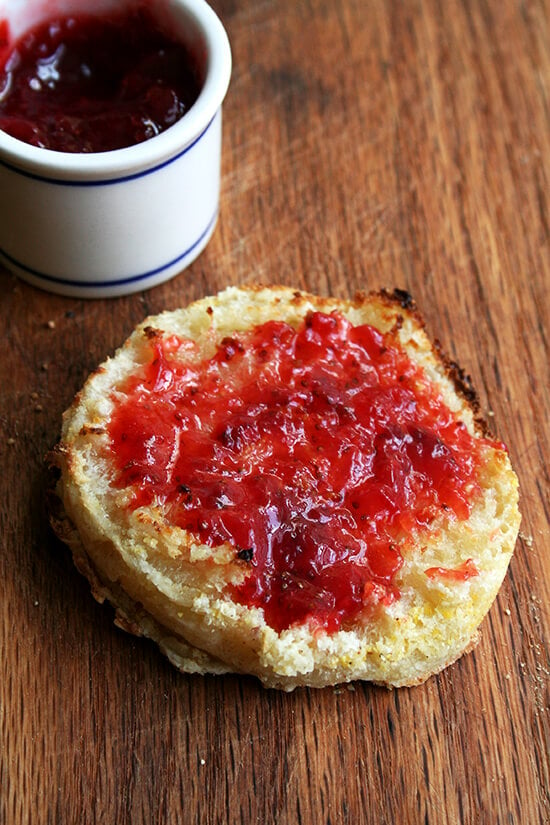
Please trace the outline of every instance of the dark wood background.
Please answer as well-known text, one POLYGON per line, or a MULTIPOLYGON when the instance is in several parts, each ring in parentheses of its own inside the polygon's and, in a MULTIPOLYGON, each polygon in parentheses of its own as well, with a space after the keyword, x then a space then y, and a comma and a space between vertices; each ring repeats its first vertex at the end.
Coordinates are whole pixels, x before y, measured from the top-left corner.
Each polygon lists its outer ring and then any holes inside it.
POLYGON ((549 458, 550 380, 548 342, 550 314, 550 8, 539 0, 219 0, 214 3, 230 34, 234 58, 233 79, 224 109, 223 199, 219 225, 209 247, 187 272, 145 294, 107 301, 87 302, 47 295, 0 271, 1 384, 0 727, 0 823, 6 824, 276 823, 280 825, 503 823, 549 823, 549 458), (97 605, 48 526, 44 498, 47 477, 42 458, 57 438, 61 414, 91 369, 115 349, 144 315, 181 305, 231 284, 280 283, 345 297, 360 289, 400 286, 413 293, 432 331, 471 374, 498 435, 507 442, 521 482, 522 533, 505 584, 483 628, 482 641, 474 652, 424 686, 391 692, 364 684, 288 695, 263 690, 252 678, 208 678, 180 676, 149 644, 114 629, 111 610, 97 605))

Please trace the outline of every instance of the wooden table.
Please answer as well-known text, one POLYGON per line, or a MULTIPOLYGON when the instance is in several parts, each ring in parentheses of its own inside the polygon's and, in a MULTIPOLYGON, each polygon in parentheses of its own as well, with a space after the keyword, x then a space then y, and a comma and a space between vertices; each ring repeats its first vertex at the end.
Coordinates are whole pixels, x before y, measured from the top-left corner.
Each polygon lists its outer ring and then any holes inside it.
POLYGON ((223 201, 219 225, 208 248, 186 273, 146 293, 120 299, 90 302, 47 295, 1 271, 1 521, 0 822, 4 825, 219 823, 392 825, 461 823, 537 825, 549 821, 549 517, 550 143, 550 8, 541 0, 393 0, 218 0, 214 4, 227 27, 234 53, 234 73, 224 112, 223 201), (111 610, 97 605, 48 526, 44 497, 47 476, 42 457, 57 438, 62 413, 90 370, 115 349, 146 314, 178 306, 226 286, 261 281, 346 297, 359 289, 400 286, 414 294, 432 332, 471 375, 497 432, 508 444, 521 484, 522 532, 508 575, 475 651, 424 686, 392 692, 364 684, 288 695, 263 690, 253 679, 185 677, 175 672, 152 645, 114 629, 111 610))

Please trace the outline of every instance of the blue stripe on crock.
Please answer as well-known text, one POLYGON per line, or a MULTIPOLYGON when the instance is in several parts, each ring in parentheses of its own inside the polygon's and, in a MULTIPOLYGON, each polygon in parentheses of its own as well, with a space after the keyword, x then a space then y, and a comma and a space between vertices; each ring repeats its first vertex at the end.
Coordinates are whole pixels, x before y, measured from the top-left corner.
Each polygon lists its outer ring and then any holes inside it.
POLYGON ((27 266, 0 249, 0 256, 14 265, 36 278, 49 283, 54 283, 67 286, 102 289, 132 284, 159 274, 173 266, 190 254, 206 237, 215 224, 218 214, 217 209, 205 229, 194 243, 182 253, 167 263, 144 273, 120 279, 107 281, 90 281, 72 280, 49 275, 27 266))
POLYGON ((28 178, 55 185, 71 187, 94 187, 114 185, 141 178, 151 174, 171 164, 183 156, 197 144, 209 130, 219 111, 217 112, 197 138, 183 150, 176 155, 156 166, 138 173, 116 178, 90 181, 84 180, 66 180, 48 177, 25 171, 14 165, 0 159, 0 165, 16 173, 28 178))

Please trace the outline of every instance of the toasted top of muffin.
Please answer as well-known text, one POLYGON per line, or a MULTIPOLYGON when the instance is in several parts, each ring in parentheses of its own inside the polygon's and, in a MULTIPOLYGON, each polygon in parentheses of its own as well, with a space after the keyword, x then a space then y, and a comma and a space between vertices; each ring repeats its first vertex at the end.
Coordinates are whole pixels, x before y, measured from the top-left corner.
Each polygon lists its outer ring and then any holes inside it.
POLYGON ((506 573, 519 528, 517 481, 504 446, 489 436, 468 378, 430 341, 410 296, 399 291, 357 296, 349 301, 311 296, 282 287, 233 289, 143 321, 119 351, 90 377, 65 415, 55 461, 61 472, 56 491, 62 506, 55 523, 99 599, 107 598, 115 605, 120 625, 155 639, 178 667, 187 672, 236 672, 257 675, 265 685, 290 690, 299 685, 323 686, 362 678, 395 687, 421 682, 469 650, 506 573))

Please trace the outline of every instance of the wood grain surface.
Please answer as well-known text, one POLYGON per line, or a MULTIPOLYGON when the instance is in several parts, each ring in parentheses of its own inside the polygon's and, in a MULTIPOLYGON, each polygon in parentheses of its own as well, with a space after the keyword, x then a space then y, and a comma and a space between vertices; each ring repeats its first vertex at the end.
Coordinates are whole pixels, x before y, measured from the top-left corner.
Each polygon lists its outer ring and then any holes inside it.
POLYGON ((209 246, 188 271, 149 292, 119 299, 89 302, 43 294, 0 270, 1 383, 0 728, 0 824, 7 825, 202 823, 276 823, 280 825, 503 823, 550 823, 549 718, 550 377, 548 339, 550 327, 550 7, 540 0, 215 0, 231 40, 235 67, 225 109, 221 221, 209 246), (263 690, 254 679, 186 677, 175 672, 150 643, 127 636, 112 625, 112 610, 97 605, 48 525, 45 503, 47 479, 43 458, 58 436, 61 414, 90 371, 116 348, 146 314, 176 307, 226 286, 261 281, 346 297, 359 289, 400 286, 414 294, 432 332, 472 376, 487 415, 508 446, 521 483, 522 532, 510 570, 475 651, 423 686, 392 692, 360 683, 341 690, 299 690, 290 695, 263 690))

